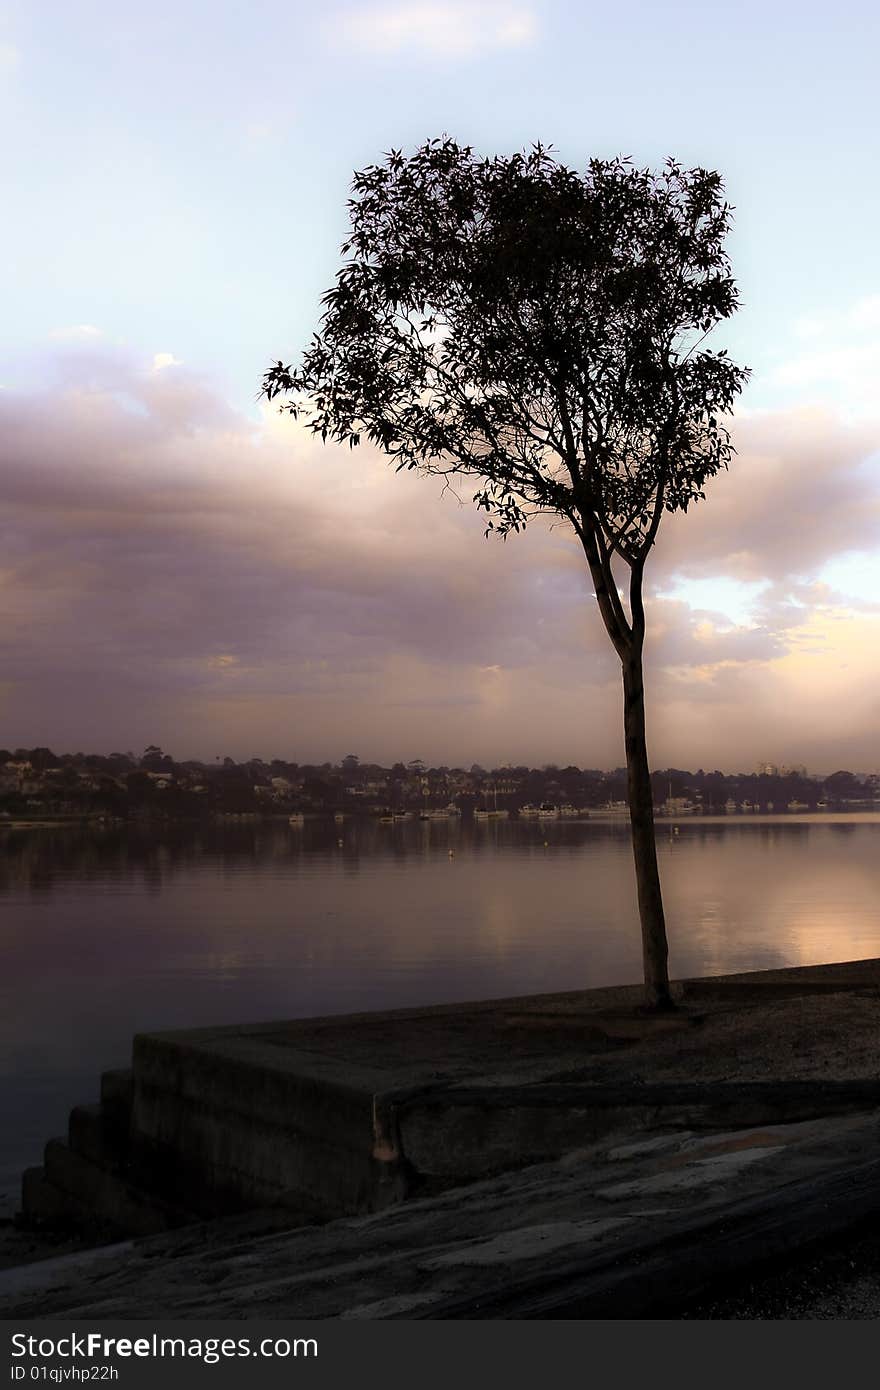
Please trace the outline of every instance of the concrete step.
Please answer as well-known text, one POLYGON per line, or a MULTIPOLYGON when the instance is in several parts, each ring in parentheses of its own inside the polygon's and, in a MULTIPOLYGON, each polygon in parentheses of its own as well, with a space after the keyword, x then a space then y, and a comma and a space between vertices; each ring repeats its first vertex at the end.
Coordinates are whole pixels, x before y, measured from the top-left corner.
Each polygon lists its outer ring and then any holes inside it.
POLYGON ((317 1215, 330 1216, 381 1208, 403 1197, 407 1184, 394 1147, 377 1145, 374 1098, 386 1079, 386 1072, 350 1061, 341 1066, 335 1060, 275 1043, 260 1024, 241 1037, 224 1029, 136 1036, 133 1045, 135 1081, 131 1128, 134 1165, 138 1171, 167 1194, 175 1183, 206 1216, 282 1203, 297 1208, 310 1204, 317 1215))
POLYGON ((28 1225, 58 1229, 67 1226, 84 1226, 89 1224, 92 1218, 87 1206, 48 1181, 45 1169, 41 1167, 30 1167, 22 1174, 22 1213, 28 1225))
POLYGON ((92 1220, 114 1232, 130 1235, 144 1235, 162 1232, 190 1223, 197 1218, 190 1211, 146 1192, 121 1173, 104 1166, 73 1150, 64 1139, 51 1139, 45 1148, 45 1180, 71 1202, 71 1209, 82 1206, 91 1216, 92 1220))
POLYGON ((95 1163, 112 1168, 120 1168, 126 1160, 128 1149, 128 1129, 120 1125, 118 1115, 111 1110, 109 1115, 104 1104, 75 1106, 69 1114, 68 1143, 71 1150, 95 1163))
POLYGON ((127 1125, 130 1116, 133 1094, 133 1071, 129 1069, 106 1070, 100 1077, 100 1101, 108 1115, 112 1113, 123 1116, 127 1125))

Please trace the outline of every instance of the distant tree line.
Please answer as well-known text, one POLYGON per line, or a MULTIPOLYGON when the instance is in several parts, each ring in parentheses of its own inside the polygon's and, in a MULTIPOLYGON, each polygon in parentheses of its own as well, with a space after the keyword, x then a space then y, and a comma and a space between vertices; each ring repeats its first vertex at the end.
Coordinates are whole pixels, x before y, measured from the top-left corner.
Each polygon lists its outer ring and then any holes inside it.
MULTIPOLYGON (((57 754, 47 747, 0 749, 0 818, 38 819, 42 816, 98 816, 123 818, 194 818, 219 814, 287 814, 295 811, 369 813, 389 808, 421 808, 454 804, 465 813, 479 805, 493 805, 515 812, 525 805, 564 805, 590 811, 627 802, 627 771, 622 767, 607 771, 569 765, 470 767, 429 766, 419 759, 383 766, 348 754, 338 763, 307 764, 276 758, 239 761, 220 755, 212 762, 177 760, 152 744, 140 756, 132 752, 57 754)), ((839 770, 822 779, 799 772, 725 773, 666 768, 650 773, 655 808, 667 806, 677 814, 860 808, 880 801, 880 776, 839 770)))

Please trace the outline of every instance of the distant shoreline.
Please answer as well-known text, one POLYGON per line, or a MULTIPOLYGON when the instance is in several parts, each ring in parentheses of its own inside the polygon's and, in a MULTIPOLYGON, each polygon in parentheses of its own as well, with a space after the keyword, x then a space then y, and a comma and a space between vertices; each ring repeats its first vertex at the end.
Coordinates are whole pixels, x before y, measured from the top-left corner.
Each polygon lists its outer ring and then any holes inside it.
MULTIPOLYGON (((138 826, 144 828, 178 825, 288 822, 288 813, 225 812, 203 816, 117 817, 78 815, 47 817, 0 819, 0 830, 13 830, 72 827, 103 829, 138 826)), ((880 804, 870 808, 830 811, 737 812, 704 814, 655 812, 655 825, 659 828, 693 824, 833 823, 880 817, 880 804)), ((508 820, 541 826, 544 831, 549 824, 582 824, 588 822, 629 828, 628 814, 611 814, 595 808, 573 816, 534 821, 530 818, 515 816, 508 820)), ((366 812, 345 812, 346 822, 379 822, 379 814, 366 812)), ((304 812, 306 823, 326 823, 333 820, 334 812, 304 812)), ((420 823, 417 817, 399 824, 420 823)), ((465 815, 468 823, 483 824, 465 815)))

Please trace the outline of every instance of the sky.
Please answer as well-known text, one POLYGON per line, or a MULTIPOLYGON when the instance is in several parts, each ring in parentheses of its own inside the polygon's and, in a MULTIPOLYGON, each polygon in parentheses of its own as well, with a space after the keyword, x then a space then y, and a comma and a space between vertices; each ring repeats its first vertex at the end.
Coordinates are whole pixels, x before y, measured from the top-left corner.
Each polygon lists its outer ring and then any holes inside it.
POLYGON ((523 537, 489 541, 464 489, 461 502, 433 481, 393 472, 379 454, 323 447, 257 399, 261 375, 273 359, 294 360, 318 323, 320 297, 338 268, 351 171, 445 132, 489 155, 549 142, 569 165, 621 153, 656 167, 668 156, 721 170, 736 216, 728 245, 743 307, 714 337, 754 371, 732 423, 737 456, 695 511, 665 520, 649 568, 646 668, 652 765, 749 771, 760 761, 868 771, 880 768, 880 330, 878 119, 873 84, 880 15, 874 3, 620 3, 384 0, 322 5, 189 0, 118 6, 103 0, 0 1, 0 124, 6 205, 0 240, 0 746, 136 752, 155 742, 177 757, 392 761, 618 765, 623 761, 619 673, 582 564, 565 529, 533 525, 523 537))

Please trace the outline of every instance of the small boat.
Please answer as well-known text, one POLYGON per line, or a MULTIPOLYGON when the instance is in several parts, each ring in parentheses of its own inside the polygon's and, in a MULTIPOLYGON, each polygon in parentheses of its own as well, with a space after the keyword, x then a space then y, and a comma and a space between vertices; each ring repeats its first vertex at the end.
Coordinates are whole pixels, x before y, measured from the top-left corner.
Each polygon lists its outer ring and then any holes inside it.
POLYGON ((529 803, 526 803, 519 808, 519 816, 526 818, 536 818, 539 814, 539 808, 533 804, 529 803))
POLYGON ((289 824, 292 826, 302 826, 305 822, 305 815, 300 812, 289 815, 289 824))
POLYGON ((559 817, 560 813, 559 807, 551 803, 542 803, 538 810, 538 819, 554 819, 559 817))
POLYGON ((338 824, 343 823, 345 817, 343 812, 334 813, 334 823, 338 824))

